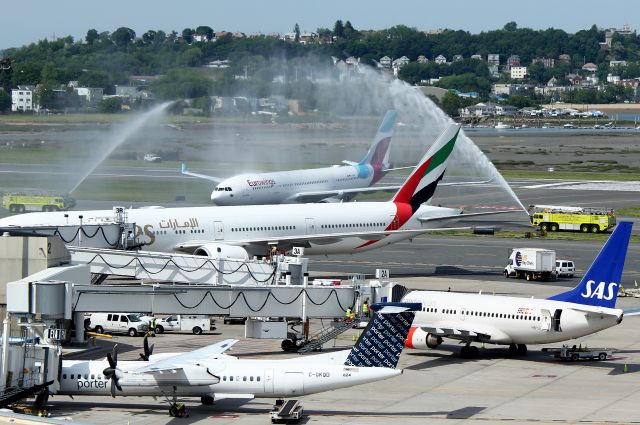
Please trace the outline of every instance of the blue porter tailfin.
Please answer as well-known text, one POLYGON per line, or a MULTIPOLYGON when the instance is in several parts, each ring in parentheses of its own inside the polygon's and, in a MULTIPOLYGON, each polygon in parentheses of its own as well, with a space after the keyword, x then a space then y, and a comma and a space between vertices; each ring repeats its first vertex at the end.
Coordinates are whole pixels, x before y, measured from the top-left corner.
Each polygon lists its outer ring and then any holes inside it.
POLYGON ((346 359, 345 365, 360 367, 384 367, 394 369, 397 365, 404 343, 412 324, 416 311, 421 309, 421 303, 387 303, 371 305, 373 316, 346 359))
POLYGON ((586 305, 615 308, 616 301, 623 270, 633 223, 629 222, 619 222, 615 229, 586 273, 579 284, 571 290, 551 297, 548 299, 586 305))

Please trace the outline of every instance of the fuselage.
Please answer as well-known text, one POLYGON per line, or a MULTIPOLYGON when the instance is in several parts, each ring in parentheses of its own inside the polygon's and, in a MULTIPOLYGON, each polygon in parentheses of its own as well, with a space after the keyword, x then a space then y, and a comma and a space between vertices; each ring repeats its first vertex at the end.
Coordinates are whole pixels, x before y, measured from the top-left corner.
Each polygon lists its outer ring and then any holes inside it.
MULTIPOLYGON (((329 236, 335 234, 392 230, 427 229, 441 224, 421 223, 416 217, 455 217, 460 210, 423 205, 412 215, 410 205, 391 202, 361 202, 355 203, 232 206, 223 207, 159 208, 127 210, 127 221, 136 224, 138 240, 148 250, 170 252, 178 249, 181 243, 216 243, 243 246, 253 255, 264 255, 269 244, 255 241, 273 241, 277 243, 281 238, 292 238, 313 235, 329 235, 319 240, 310 239, 305 255, 361 252, 373 249, 415 236, 411 234, 396 233, 383 236, 329 236)), ((113 220, 114 215, 112 210, 33 213, 8 217, 0 220, 0 227, 11 226, 76 226, 80 224, 80 215, 84 225, 93 224, 113 220)))
POLYGON ((472 330, 476 333, 490 335, 489 339, 461 334, 447 336, 450 338, 499 344, 540 344, 558 342, 585 336, 616 325, 622 320, 622 310, 541 299, 429 291, 414 291, 404 297, 403 302, 422 302, 422 311, 417 311, 414 323, 416 327, 422 324, 429 324, 440 329, 459 328, 472 330))
MULTIPOLYGON (((296 195, 301 193, 329 191, 367 187, 379 181, 384 176, 382 164, 356 164, 310 169, 305 169, 265 173, 243 174, 231 177, 221 182, 211 194, 211 199, 214 204, 221 206, 267 204, 290 203, 298 203, 296 195)), ((349 200, 351 197, 342 197, 341 200, 349 200)))
MULTIPOLYGON (((187 366, 172 373, 154 374, 143 374, 134 372, 147 363, 139 361, 122 361, 118 363, 118 382, 124 391, 118 391, 118 395, 137 395, 198 396, 218 394, 249 394, 257 398, 261 397, 278 398, 310 394, 377 381, 399 375, 401 370, 377 367, 354 367, 323 360, 321 355, 302 359, 270 360, 241 360, 228 356, 203 360, 196 366, 187 366)), ((103 371, 109 364, 105 361, 63 361, 58 394, 69 395, 110 395, 110 381, 104 375, 103 371)), ((349 351, 336 353, 345 358, 349 351)))

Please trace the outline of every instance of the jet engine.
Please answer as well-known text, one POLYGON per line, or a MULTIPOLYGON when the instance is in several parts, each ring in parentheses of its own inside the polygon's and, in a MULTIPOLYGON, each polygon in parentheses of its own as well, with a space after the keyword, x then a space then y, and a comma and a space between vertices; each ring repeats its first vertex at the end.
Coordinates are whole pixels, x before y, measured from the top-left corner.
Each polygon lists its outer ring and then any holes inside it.
POLYGON ((416 327, 412 327, 409 332, 406 339, 405 343, 405 347, 409 348, 420 349, 425 349, 427 348, 434 349, 443 342, 441 337, 424 331, 420 328, 416 327))
POLYGON ((209 243, 201 246, 194 251, 194 255, 206 256, 215 259, 223 259, 246 260, 251 257, 244 247, 225 244, 213 243, 209 243))

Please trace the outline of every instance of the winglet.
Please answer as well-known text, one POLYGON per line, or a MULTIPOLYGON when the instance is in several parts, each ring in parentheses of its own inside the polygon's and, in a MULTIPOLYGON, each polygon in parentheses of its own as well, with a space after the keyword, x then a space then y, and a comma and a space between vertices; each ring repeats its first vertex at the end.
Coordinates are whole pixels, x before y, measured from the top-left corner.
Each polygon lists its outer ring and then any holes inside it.
POLYGON ((404 344, 417 310, 421 309, 421 303, 388 303, 386 304, 375 304, 371 306, 373 313, 373 319, 369 323, 349 354, 344 365, 360 367, 383 367, 395 369, 399 360, 404 344))
POLYGON ((185 163, 182 163, 181 166, 181 173, 183 173, 183 174, 187 172, 188 171, 187 166, 185 163))
POLYGON ((624 221, 617 224, 615 229, 578 285, 571 290, 551 297, 548 299, 586 305, 610 308, 615 308, 616 301, 625 261, 633 223, 624 221))

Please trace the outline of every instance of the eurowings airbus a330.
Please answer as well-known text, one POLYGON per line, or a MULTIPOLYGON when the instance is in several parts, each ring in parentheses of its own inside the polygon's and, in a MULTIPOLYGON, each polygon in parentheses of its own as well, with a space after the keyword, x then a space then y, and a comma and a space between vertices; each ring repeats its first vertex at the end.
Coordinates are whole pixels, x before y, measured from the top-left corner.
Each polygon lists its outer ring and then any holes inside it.
MULTIPOLYGON (((442 180, 461 126, 451 123, 436 140, 392 199, 385 202, 330 203, 289 205, 259 205, 218 207, 148 208, 126 210, 126 221, 138 225, 139 240, 147 250, 168 252, 177 251, 213 257, 242 258, 255 255, 266 255, 274 245, 285 251, 293 246, 304 246, 308 255, 363 252, 415 237, 423 233, 442 229, 443 225, 460 218, 462 210, 429 205, 438 184, 442 180)), ((110 210, 34 213, 0 219, 0 231, 6 231, 47 227, 96 224, 113 220, 114 212, 110 210)), ((463 214, 467 217, 475 214, 463 214)))
POLYGON ((420 349, 435 348, 446 338, 456 339, 466 343, 461 350, 462 357, 477 357, 479 348, 469 345, 473 342, 509 345, 510 354, 524 355, 528 352, 526 344, 542 344, 564 341, 585 336, 619 324, 623 318, 623 310, 615 308, 616 301, 632 227, 632 222, 620 222, 578 285, 574 288, 546 299, 541 299, 430 291, 412 291, 403 298, 403 302, 422 302, 422 309, 417 314, 407 341, 407 347, 420 349))
POLYGON ((395 110, 390 110, 386 114, 369 149, 360 162, 342 161, 347 165, 337 165, 330 167, 262 173, 252 173, 242 174, 227 178, 214 177, 188 171, 186 165, 182 164, 182 174, 200 178, 215 182, 217 186, 211 194, 211 199, 214 204, 222 206, 316 202, 334 202, 347 201, 359 194, 378 192, 394 192, 398 187, 373 186, 388 172, 412 167, 391 168, 389 161, 390 146, 397 114, 395 110))

